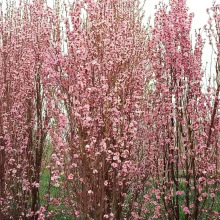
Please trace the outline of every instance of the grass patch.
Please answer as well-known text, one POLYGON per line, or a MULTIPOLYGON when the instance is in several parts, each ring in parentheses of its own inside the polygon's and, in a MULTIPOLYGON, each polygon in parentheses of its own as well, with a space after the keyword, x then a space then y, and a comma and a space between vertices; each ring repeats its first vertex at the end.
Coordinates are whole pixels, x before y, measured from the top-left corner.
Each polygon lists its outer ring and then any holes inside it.
MULTIPOLYGON (((49 170, 45 169, 41 177, 40 194, 41 206, 43 206, 47 205, 47 201, 44 198, 48 191, 49 186, 50 182, 50 175, 49 170)), ((64 205, 57 206, 53 205, 50 204, 48 208, 48 212, 52 211, 57 214, 52 218, 48 218, 51 220, 53 219, 56 220, 74 220, 76 219, 72 216, 65 214, 63 214, 67 211, 64 205)), ((213 199, 208 195, 206 203, 204 207, 204 209, 208 209, 213 205, 213 210, 214 210, 218 213, 220 213, 220 198, 219 191, 216 195, 215 199, 215 203, 213 204, 213 199)), ((62 198, 63 201, 65 198, 65 194, 61 188, 62 187, 56 187, 50 186, 50 197, 53 198, 57 199, 62 198)), ((127 206, 124 210, 128 215, 131 211, 129 209, 129 204, 132 204, 134 198, 132 192, 130 191, 124 203, 128 205, 127 206)), ((182 206, 185 205, 185 195, 181 195, 183 196, 179 196, 180 212, 180 218, 181 220, 185 220, 185 214, 183 210, 182 206)), ((143 196, 149 192, 150 188, 155 187, 156 187, 154 183, 152 183, 152 185, 147 187, 146 186, 145 193, 144 193, 138 197, 137 202, 141 203, 143 199, 143 196)), ((185 185, 182 181, 179 185, 179 191, 183 191, 186 192, 186 187, 185 185)), ((193 191, 190 191, 190 204, 192 204, 194 200, 194 195, 193 191)), ((152 204, 148 204, 147 208, 153 211, 156 207, 152 204)), ((153 216, 152 213, 150 213, 145 215, 146 220, 153 216)), ((206 215, 205 213, 201 215, 198 217, 201 219, 206 219, 206 215)), ((156 199, 154 195, 152 195, 152 199, 156 199)), ((162 201, 161 199, 161 204, 163 207, 162 201)), ((176 195, 175 198, 176 200, 176 195)))

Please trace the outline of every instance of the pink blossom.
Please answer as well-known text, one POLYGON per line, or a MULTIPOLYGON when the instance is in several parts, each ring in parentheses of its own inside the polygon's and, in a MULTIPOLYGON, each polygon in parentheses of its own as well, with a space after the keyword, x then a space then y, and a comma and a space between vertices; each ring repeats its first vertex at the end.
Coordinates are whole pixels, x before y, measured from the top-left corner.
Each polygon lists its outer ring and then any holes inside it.
POLYGON ((131 214, 132 216, 135 220, 139 219, 139 217, 137 213, 136 212, 132 212, 131 214))
POLYGON ((207 193, 203 193, 203 196, 206 197, 207 197, 207 193))
POLYGON ((76 168, 77 166, 76 162, 75 164, 74 162, 72 165, 73 168, 76 168))
POLYGON ((79 155, 78 154, 74 154, 73 156, 75 159, 79 158, 79 155))
POLYGON ((118 164, 114 162, 113 164, 112 162, 112 167, 115 168, 119 167, 118 166, 118 164))
POLYGON ((80 212, 79 211, 75 211, 75 215, 78 216, 80 215, 80 212))
POLYGON ((203 199, 202 197, 199 197, 198 200, 199 201, 201 202, 203 199))
POLYGON ((94 174, 98 173, 98 170, 94 169, 93 172, 94 174))
POLYGON ((184 209, 183 209, 185 213, 186 214, 190 214, 191 213, 188 207, 184 207, 184 209))
POLYGON ((184 195, 184 192, 182 191, 176 191, 176 195, 184 195))
POLYGON ((68 178, 69 180, 73 180, 73 176, 74 178, 73 174, 69 174, 68 178))
POLYGON ((211 193, 210 196, 211 198, 215 198, 215 194, 213 193, 211 193))
POLYGON ((89 189, 88 194, 93 194, 93 192, 94 191, 90 190, 89 189))
POLYGON ((118 186, 120 186, 124 185, 123 184, 122 180, 121 182, 120 180, 118 184, 120 185, 118 186))

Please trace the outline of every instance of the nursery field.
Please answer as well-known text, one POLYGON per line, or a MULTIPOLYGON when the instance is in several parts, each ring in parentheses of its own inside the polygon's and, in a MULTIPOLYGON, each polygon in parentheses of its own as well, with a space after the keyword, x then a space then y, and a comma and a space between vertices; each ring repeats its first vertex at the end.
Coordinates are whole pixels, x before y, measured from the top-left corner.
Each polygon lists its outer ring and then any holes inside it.
MULTIPOLYGON (((64 214, 66 210, 65 206, 61 206, 57 211, 56 206, 57 205, 51 205, 48 207, 48 211, 56 213, 51 219, 60 220, 73 220, 78 219, 71 215, 63 214, 61 213, 64 212, 64 214)), ((42 183, 40 188, 41 206, 45 206, 47 204, 44 200, 44 197, 47 193, 49 185, 50 179, 50 175, 49 177, 48 171, 45 171, 45 174, 42 175, 42 183)), ((209 209, 209 207, 213 207, 213 209, 216 213, 220 213, 220 199, 219 194, 215 201, 213 204, 213 199, 209 196, 207 199, 206 207, 203 208, 209 209)), ((62 189, 56 187, 52 187, 51 190, 51 197, 57 199, 61 198, 61 196, 64 200, 66 196, 63 192, 62 189)), ((181 220, 185 220, 185 215, 184 210, 181 210, 179 219, 181 220)), ((182 181, 180 184, 180 190, 184 192, 185 192, 186 188, 184 183, 182 181)), ((154 215, 150 214, 146 214, 144 218, 142 219, 148 219, 154 215)), ((132 201, 128 199, 132 196, 128 195, 127 201, 124 203, 128 204, 132 202, 132 201)), ((180 205, 184 205, 184 198, 183 196, 180 200, 180 205)), ((139 199, 140 203, 143 200, 144 194, 140 195, 139 199)), ((194 198, 195 197, 191 196, 189 201, 193 202, 194 198)), ((146 187, 145 192, 147 193, 149 189, 150 188, 146 187)), ((205 215, 201 218, 205 219, 205 215)), ((154 185, 154 183, 151 184, 154 185)))
POLYGON ((155 8, 156 12, 153 17, 153 25, 146 20, 144 8, 147 7, 147 2, 139 0, 53 0, 53 7, 49 7, 46 0, 7 0, 0 2, 0 185, 0 220, 104 220, 216 220, 220 219, 220 67, 220 5, 214 2, 212 7, 207 10, 209 18, 203 29, 196 30, 194 43, 191 34, 193 15, 189 11, 185 0, 170 0, 168 4, 160 2, 155 8), (214 71, 204 67, 203 58, 205 45, 212 49, 209 66, 214 67, 214 71))

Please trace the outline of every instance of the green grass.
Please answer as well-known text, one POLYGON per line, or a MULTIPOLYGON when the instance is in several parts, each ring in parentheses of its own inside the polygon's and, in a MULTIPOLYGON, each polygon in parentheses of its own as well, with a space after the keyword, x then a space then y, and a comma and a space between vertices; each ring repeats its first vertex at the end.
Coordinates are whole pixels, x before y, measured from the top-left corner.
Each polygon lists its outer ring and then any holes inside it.
POLYGON ((68 215, 63 214, 59 214, 55 216, 55 219, 58 220, 75 220, 75 218, 68 215))
MULTIPOLYGON (((45 169, 41 177, 41 178, 40 194, 41 206, 43 206, 47 205, 47 201, 44 198, 44 197, 48 192, 49 185, 50 181, 50 177, 49 170, 47 170, 45 169)), ((49 212, 52 211, 59 214, 57 214, 52 218, 49 219, 60 220, 73 220, 76 219, 72 216, 67 215, 62 213, 62 211, 65 211, 65 206, 63 205, 61 205, 58 207, 54 205, 49 205, 48 210, 49 212)), ((65 197, 64 193, 60 187, 56 187, 50 186, 50 197, 53 198, 57 199, 61 198, 64 199, 65 197)))
MULTIPOLYGON (((50 177, 49 172, 48 170, 44 170, 41 180, 40 193, 41 204, 42 206, 46 205, 46 201, 44 200, 44 196, 47 194, 48 190, 50 177)), ((64 205, 60 205, 59 207, 53 205, 49 205, 48 211, 52 211, 56 213, 58 213, 52 218, 49 219, 53 220, 51 219, 58 220, 74 220, 73 216, 68 215, 61 213, 66 211, 64 205)), ((50 191, 51 198, 56 198, 56 199, 60 198, 65 199, 65 195, 63 191, 62 191, 60 187, 55 187, 51 186, 50 191)), ((180 218, 181 220, 185 220, 185 214, 181 206, 184 205, 185 200, 185 196, 183 195, 184 196, 179 196, 180 212, 180 218)), ((214 210, 218 213, 220 213, 220 196, 216 195, 214 207, 214 210)), ((125 203, 127 204, 132 203, 133 199, 132 193, 130 192, 127 197, 125 203)), ((212 200, 210 196, 208 196, 205 208, 208 209, 212 204, 212 200)), ((179 191, 186 191, 185 185, 184 183, 180 183, 179 187, 179 191)), ((142 203, 141 202, 145 193, 143 194, 138 196, 138 202, 142 203)), ((193 193, 191 194, 190 195, 190 201, 194 201, 194 197, 193 193)), ((149 186, 145 189, 147 193, 152 186, 155 186, 155 184, 151 184, 153 185, 149 187, 149 186)), ((152 217, 152 214, 147 214, 145 218, 145 219, 149 219, 149 217, 152 217)), ((155 207, 151 204, 147 207, 153 210, 155 207)), ((201 215, 203 216, 200 216, 200 219, 205 219, 205 215, 201 215)), ((125 210, 125 212, 130 213, 129 209, 125 210)))

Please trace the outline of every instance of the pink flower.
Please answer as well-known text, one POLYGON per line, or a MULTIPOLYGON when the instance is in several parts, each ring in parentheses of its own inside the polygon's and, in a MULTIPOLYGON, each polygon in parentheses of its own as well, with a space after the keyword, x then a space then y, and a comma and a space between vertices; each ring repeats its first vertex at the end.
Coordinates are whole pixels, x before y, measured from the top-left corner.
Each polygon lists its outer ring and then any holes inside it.
POLYGON ((134 207, 138 207, 138 203, 136 202, 133 203, 134 207))
POLYGON ((186 214, 190 214, 190 211, 188 207, 184 207, 184 209, 183 209, 185 213, 186 214))
POLYGON ((198 200, 199 201, 201 202, 203 199, 202 197, 199 197, 198 200))
POLYGON ((156 199, 160 200, 162 198, 158 195, 156 195, 156 199))
POLYGON ((92 195, 90 194, 93 194, 93 192, 94 191, 90 190, 89 189, 88 194, 92 195))
POLYGON ((118 184, 120 185, 118 186, 120 186, 124 185, 123 184, 122 180, 121 182, 120 180, 118 184))
POLYGON ((126 193, 122 193, 122 196, 125 197, 128 195, 126 193))
POLYGON ((78 216, 79 216, 80 212, 79 211, 75 211, 75 215, 78 216))
POLYGON ((56 166, 61 166, 61 162, 60 161, 56 161, 56 166))
POLYGON ((31 184, 33 185, 31 186, 38 188, 39 188, 40 184, 35 182, 31 184))
POLYGON ((186 51, 183 55, 186 57, 188 57, 188 53, 186 51))
POLYGON ((138 219, 139 217, 137 213, 133 212, 131 213, 134 219, 138 219))
POLYGON ((184 195, 184 192, 182 191, 176 191, 176 195, 184 195))
POLYGON ((53 198, 52 200, 51 198, 51 204, 55 205, 59 205, 59 201, 57 199, 53 198))
POLYGON ((214 182, 216 181, 212 180, 207 183, 210 185, 214 185, 216 183, 214 182))
POLYGON ((59 118, 61 127, 64 128, 66 128, 67 122, 66 121, 66 117, 62 115, 60 115, 59 118))
POLYGON ((116 156, 113 156, 113 160, 119 160, 119 156, 118 155, 114 155, 116 156))
POLYGON ((213 193, 210 194, 211 198, 215 198, 215 194, 213 193))
POLYGON ((93 171, 93 175, 94 174, 98 173, 98 170, 94 169, 93 171))
POLYGON ((40 214, 38 218, 38 220, 45 220, 45 215, 41 214, 40 214))
POLYGON ((114 215, 113 213, 112 213, 110 213, 110 217, 112 217, 113 219, 114 215))
POLYGON ((115 162, 111 164, 113 168, 117 168, 118 167, 117 162, 116 164, 115 162))
POLYGON ((203 196, 206 197, 207 197, 207 193, 203 193, 203 196))
POLYGON ((74 178, 73 174, 70 174, 68 177, 69 180, 73 180, 73 176, 74 178))
POLYGON ((78 154, 74 154, 73 157, 76 159, 79 157, 78 154))
POLYGON ((86 145, 85 148, 87 152, 91 152, 92 150, 92 149, 90 145, 86 145))
POLYGON ((173 145, 171 145, 170 148, 170 150, 174 150, 175 149, 173 145))
POLYGON ((76 162, 75 164, 74 162, 72 165, 73 168, 76 168, 77 166, 76 162))

